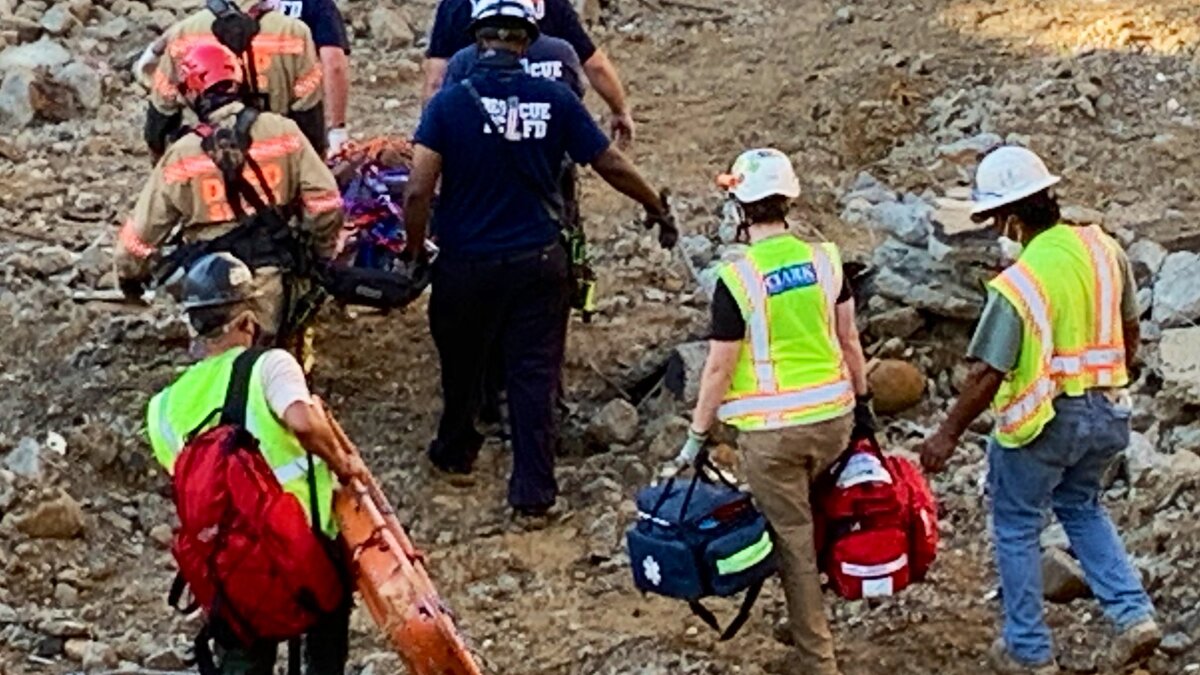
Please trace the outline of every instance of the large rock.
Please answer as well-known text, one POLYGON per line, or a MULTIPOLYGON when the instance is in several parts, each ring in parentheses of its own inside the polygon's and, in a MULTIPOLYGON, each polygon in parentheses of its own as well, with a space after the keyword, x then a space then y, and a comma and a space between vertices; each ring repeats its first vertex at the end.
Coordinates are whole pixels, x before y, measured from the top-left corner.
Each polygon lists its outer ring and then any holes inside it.
POLYGON ((605 444, 617 443, 622 444, 628 444, 636 438, 638 433, 639 417, 637 409, 634 405, 623 399, 614 399, 601 408, 595 419, 591 428, 591 435, 598 441, 605 444))
POLYGON ((51 35, 56 36, 62 36, 69 32, 77 23, 75 16, 71 13, 70 8, 66 3, 60 3, 52 6, 43 14, 39 22, 41 26, 51 35))
POLYGON ((66 640, 63 652, 67 657, 79 663, 85 671, 92 671, 104 668, 115 668, 119 662, 118 656, 111 646, 97 641, 78 639, 66 640))
POLYGON ((71 60, 71 54, 67 49, 57 42, 48 38, 44 38, 39 41, 5 49, 0 54, 0 72, 11 70, 15 68, 35 69, 40 68, 53 68, 64 65, 71 60))
POLYGON ((713 260, 716 254, 716 245, 709 237, 702 235, 691 235, 680 238, 679 245, 681 251, 687 256, 694 266, 702 269, 708 266, 713 260))
POLYGON ((40 453, 41 447, 37 440, 26 436, 20 440, 15 448, 5 456, 4 466, 15 475, 27 479, 38 479, 42 474, 42 466, 40 453))
POLYGON ((36 74, 29 70, 17 68, 5 74, 0 85, 0 129, 15 130, 20 129, 30 124, 34 119, 36 114, 32 98, 34 85, 37 78, 36 74))
POLYGON ((12 472, 4 470, 0 470, 0 516, 6 513, 15 501, 17 496, 16 479, 12 472))
POLYGON ((911 307, 900 307, 869 317, 868 324, 870 334, 876 338, 907 338, 924 327, 924 320, 919 311, 911 307))
POLYGON ((132 26, 130 21, 124 17, 115 17, 96 26, 90 27, 87 32, 90 36, 107 41, 117 41, 123 36, 131 30, 132 26))
POLYGON ((649 452, 651 460, 661 462, 666 462, 675 458, 685 442, 690 424, 688 419, 678 416, 671 416, 665 420, 658 422, 657 425, 660 429, 651 442, 649 452))
POLYGON ((1149 239, 1142 239, 1131 245, 1126 252, 1139 288, 1152 284, 1163 265, 1168 253, 1165 247, 1149 239))
POLYGON ((939 157, 953 163, 963 165, 974 164, 989 152, 1004 143, 1003 139, 995 133, 985 132, 969 138, 962 139, 953 143, 942 145, 937 148, 937 153, 939 157))
POLYGON ((969 261, 975 257, 966 247, 952 251, 941 260, 935 259, 926 248, 919 248, 890 239, 874 250, 872 263, 879 270, 872 280, 873 290, 885 298, 947 318, 969 320, 977 319, 981 314, 986 296, 980 284, 995 274, 984 266, 977 267, 969 261))
POLYGON ((369 15, 368 22, 371 33, 376 46, 393 49, 410 47, 414 42, 416 37, 405 12, 397 8, 384 4, 375 7, 369 15))
POLYGON ((1152 315, 1154 321, 1165 327, 1192 325, 1200 316, 1200 283, 1196 283, 1200 276, 1200 255, 1187 251, 1181 251, 1167 255, 1159 272, 1158 280, 1154 287, 1154 304, 1152 315))
POLYGON ((1196 476, 1200 476, 1200 456, 1186 451, 1169 454, 1158 451, 1148 437, 1135 431, 1131 436, 1130 443, 1125 452, 1126 470, 1131 484, 1136 487, 1147 487, 1162 481, 1196 476))
POLYGON ((887 202, 897 201, 898 197, 896 193, 881 183, 870 174, 866 172, 860 172, 846 194, 840 200, 844 206, 856 200, 862 200, 872 205, 887 202))
POLYGON ((1057 603, 1068 603, 1076 599, 1087 597, 1091 593, 1080 565, 1069 553, 1058 548, 1050 548, 1042 552, 1042 569, 1045 599, 1057 603))
POLYGON ((936 209, 916 195, 906 194, 901 201, 886 201, 875 203, 861 197, 850 200, 841 216, 843 220, 851 224, 863 225, 886 232, 904 243, 915 246, 924 246, 932 229, 932 219, 936 209))
POLYGON ((84 514, 79 504, 65 492, 55 499, 40 503, 29 512, 18 516, 14 522, 18 531, 35 538, 71 539, 82 534, 85 525, 84 514))
POLYGON ((1161 397, 1183 404, 1192 405, 1200 405, 1200 333, 1200 327, 1165 329, 1159 342, 1159 365, 1163 382, 1161 397))
POLYGON ((58 82, 70 89, 81 106, 87 110, 96 110, 101 105, 103 91, 101 75, 95 69, 79 61, 75 61, 62 68, 54 77, 58 82))
POLYGON ((1188 453, 1196 455, 1200 455, 1200 423, 1195 423, 1185 426, 1179 426, 1172 429, 1168 435, 1167 441, 1171 450, 1176 454, 1183 453, 1188 453))
POLYGON ((868 375, 870 388, 874 396, 874 407, 877 413, 892 414, 904 411, 918 404, 924 395, 926 380, 923 374, 914 366, 906 361, 889 359, 876 362, 868 375))
POLYGON ((1104 214, 1098 210, 1078 205, 1069 205, 1062 208, 1061 218, 1063 222, 1079 225, 1101 224, 1104 220, 1104 214))

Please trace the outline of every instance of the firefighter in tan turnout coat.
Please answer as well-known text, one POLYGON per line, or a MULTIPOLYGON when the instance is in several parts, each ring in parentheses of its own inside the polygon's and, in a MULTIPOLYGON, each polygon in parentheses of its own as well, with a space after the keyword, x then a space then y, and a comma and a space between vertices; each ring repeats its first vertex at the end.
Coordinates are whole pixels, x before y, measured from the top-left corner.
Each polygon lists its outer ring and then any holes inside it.
POLYGON ((223 44, 216 34, 237 36, 238 28, 226 29, 227 25, 242 26, 257 24, 257 31, 238 60, 246 76, 243 85, 246 102, 264 111, 270 111, 293 119, 317 151, 323 155, 326 143, 321 66, 310 30, 303 22, 271 9, 271 4, 260 0, 222 0, 208 5, 225 6, 221 18, 211 9, 206 8, 175 24, 157 44, 161 56, 153 76, 144 138, 156 157, 162 155, 172 136, 182 125, 182 113, 187 104, 180 95, 180 61, 196 46, 223 44))
MULTIPOLYGON (((246 215, 255 213, 254 200, 298 221, 317 261, 330 259, 335 253, 342 221, 341 199, 333 175, 293 121, 271 113, 259 113, 250 126, 240 193, 248 186, 258 195, 228 199, 225 177, 203 145, 202 133, 187 133, 172 145, 157 165, 140 196, 132 216, 121 226, 115 253, 116 272, 123 291, 130 296, 140 296, 158 259, 159 250, 178 227, 183 243, 210 241, 235 230, 246 215)), ((221 46, 202 44, 181 57, 180 70, 182 77, 181 94, 209 130, 233 129, 244 118, 245 105, 239 101, 237 90, 243 76, 235 55, 221 46)), ((284 279, 278 268, 245 260, 253 269, 261 292, 256 309, 266 339, 278 334, 285 301, 284 279)))

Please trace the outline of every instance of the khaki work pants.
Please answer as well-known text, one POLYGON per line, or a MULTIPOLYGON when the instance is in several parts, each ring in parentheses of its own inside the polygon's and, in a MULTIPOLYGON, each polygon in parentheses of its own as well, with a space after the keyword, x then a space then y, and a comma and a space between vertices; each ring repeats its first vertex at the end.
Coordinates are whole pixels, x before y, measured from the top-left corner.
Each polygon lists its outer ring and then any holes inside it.
POLYGON ((738 440, 743 451, 745 473, 756 502, 774 530, 791 630, 796 644, 797 658, 789 660, 788 673, 811 675, 838 675, 833 638, 825 613, 814 542, 814 528, 810 497, 811 483, 836 460, 848 445, 853 424, 852 414, 829 421, 774 430, 742 432, 738 440))

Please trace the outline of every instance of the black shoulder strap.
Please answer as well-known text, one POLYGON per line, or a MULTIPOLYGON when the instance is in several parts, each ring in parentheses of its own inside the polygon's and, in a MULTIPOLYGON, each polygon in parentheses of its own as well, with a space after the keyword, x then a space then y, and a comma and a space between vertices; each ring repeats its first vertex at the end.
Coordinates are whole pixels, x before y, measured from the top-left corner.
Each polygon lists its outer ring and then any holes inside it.
POLYGON ((232 372, 221 416, 221 425, 230 425, 245 426, 245 420, 251 376, 254 366, 258 359, 266 350, 259 348, 249 348, 237 356, 233 363, 232 372))
POLYGON ((562 225, 564 221, 561 200, 530 175, 514 154, 510 145, 505 139, 503 134, 495 123, 483 102, 482 98, 474 84, 470 79, 465 79, 461 83, 475 103, 477 109, 483 117, 486 124, 497 138, 498 143, 503 149, 503 153, 518 179, 534 194, 553 221, 562 225))
POLYGON ((689 607, 693 613, 712 629, 721 633, 719 641, 727 641, 734 638, 747 621, 756 602, 761 592, 764 582, 760 580, 748 587, 738 612, 726 628, 722 631, 715 615, 698 600, 688 600, 689 607))
POLYGON ((206 0, 206 8, 216 16, 219 17, 232 13, 241 13, 235 4, 225 0, 206 0))
POLYGON ((250 133, 253 126, 260 115, 260 111, 252 107, 245 107, 237 114, 234 129, 238 139, 244 150, 249 150, 252 141, 250 133))

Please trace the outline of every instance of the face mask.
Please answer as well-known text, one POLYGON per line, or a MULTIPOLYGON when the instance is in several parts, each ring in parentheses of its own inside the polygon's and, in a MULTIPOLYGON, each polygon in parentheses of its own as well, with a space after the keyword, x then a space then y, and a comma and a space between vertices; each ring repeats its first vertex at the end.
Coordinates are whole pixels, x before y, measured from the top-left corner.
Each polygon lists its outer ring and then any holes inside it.
POLYGON ((1001 236, 998 241, 1001 253, 1001 259, 1003 264, 1007 266, 1013 264, 1020 256, 1023 250, 1023 246, 1019 241, 1015 241, 1006 236, 1001 236))

